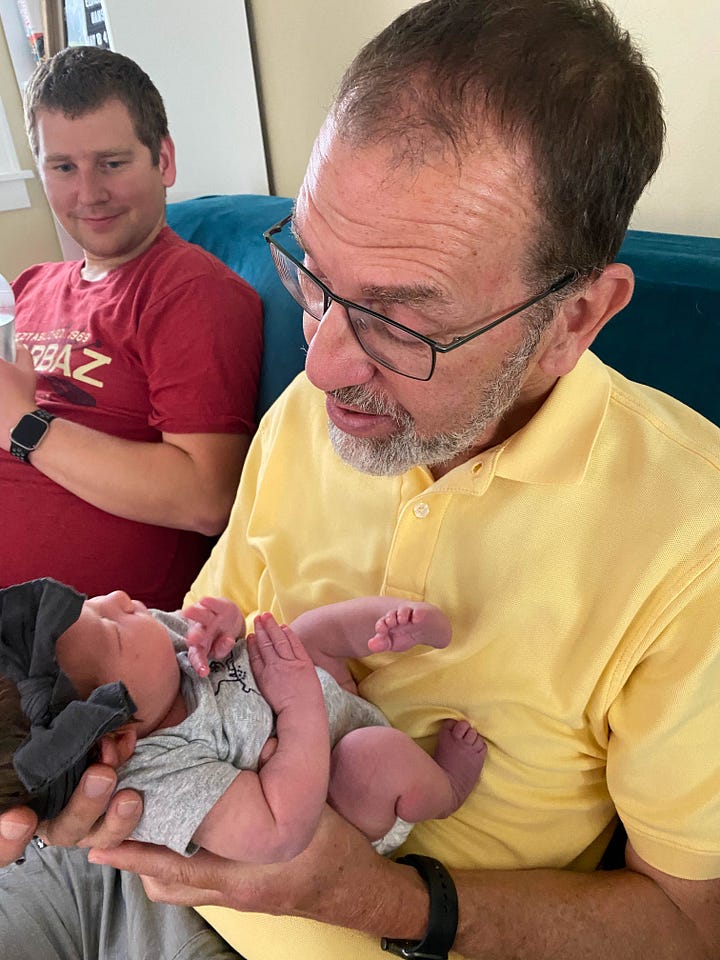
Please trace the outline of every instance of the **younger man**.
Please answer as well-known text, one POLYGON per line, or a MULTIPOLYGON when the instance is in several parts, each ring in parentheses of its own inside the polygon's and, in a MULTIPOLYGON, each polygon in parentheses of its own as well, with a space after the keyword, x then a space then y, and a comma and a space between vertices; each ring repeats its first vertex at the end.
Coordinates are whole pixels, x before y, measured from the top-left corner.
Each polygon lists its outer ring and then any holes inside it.
POLYGON ((105 593, 119 585, 143 601, 163 609, 176 609, 208 553, 210 540, 225 527, 253 426, 262 341, 260 300, 254 291, 220 261, 174 234, 165 224, 165 193, 175 180, 175 155, 162 98, 148 76, 130 59, 107 50, 76 46, 37 66, 25 92, 27 132, 48 200, 61 225, 83 250, 84 260, 32 266, 15 279, 17 364, 0 363, 0 482, 3 505, 3 544, 0 554, 0 587, 49 574, 90 594, 105 593))

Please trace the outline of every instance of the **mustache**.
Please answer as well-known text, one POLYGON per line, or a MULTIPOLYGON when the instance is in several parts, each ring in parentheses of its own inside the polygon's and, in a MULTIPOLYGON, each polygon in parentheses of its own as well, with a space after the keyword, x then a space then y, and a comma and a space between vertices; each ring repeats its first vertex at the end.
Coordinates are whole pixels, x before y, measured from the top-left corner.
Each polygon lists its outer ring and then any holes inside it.
POLYGON ((334 401, 340 405, 352 407, 366 413, 374 415, 390 416, 400 423, 404 423, 410 418, 408 413, 398 404, 370 389, 361 385, 356 385, 337 389, 328 394, 334 401))

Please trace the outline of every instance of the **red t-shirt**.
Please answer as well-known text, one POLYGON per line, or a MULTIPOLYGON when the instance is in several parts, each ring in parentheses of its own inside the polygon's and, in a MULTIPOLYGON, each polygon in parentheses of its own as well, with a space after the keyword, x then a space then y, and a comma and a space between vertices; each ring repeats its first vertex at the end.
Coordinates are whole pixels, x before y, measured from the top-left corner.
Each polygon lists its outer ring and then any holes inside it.
MULTIPOLYGON (((80 262, 43 264, 26 269, 13 284, 16 300, 16 338, 31 350, 38 375, 37 403, 52 413, 123 439, 160 442, 162 433, 252 433, 262 346, 262 310, 257 292, 217 259, 165 227, 147 252, 93 283, 82 279, 80 262)), ((153 607, 176 609, 207 555, 211 541, 199 534, 126 520, 97 509, 6 452, 0 451, 0 514, 3 530, 0 551, 0 587, 50 575, 92 596, 120 588, 153 607)))

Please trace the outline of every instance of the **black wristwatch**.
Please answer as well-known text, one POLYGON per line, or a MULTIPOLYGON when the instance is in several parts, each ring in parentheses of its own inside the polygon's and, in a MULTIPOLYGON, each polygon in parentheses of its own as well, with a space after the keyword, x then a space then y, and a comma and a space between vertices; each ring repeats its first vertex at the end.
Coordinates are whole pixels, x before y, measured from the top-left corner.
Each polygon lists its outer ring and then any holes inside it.
POLYGON ((397 863, 413 866, 418 872, 427 886, 430 899, 430 906, 428 927, 424 939, 420 941, 396 940, 382 937, 381 944, 382 949, 400 957, 422 960, 446 960, 455 940, 458 922, 458 902, 456 889, 452 878, 442 863, 432 858, 415 854, 411 854, 397 859, 397 863))
POLYGON ((10 453, 15 457, 29 464, 30 454, 36 449, 47 433, 50 422, 56 417, 42 409, 38 408, 31 413, 24 415, 10 433, 10 453))

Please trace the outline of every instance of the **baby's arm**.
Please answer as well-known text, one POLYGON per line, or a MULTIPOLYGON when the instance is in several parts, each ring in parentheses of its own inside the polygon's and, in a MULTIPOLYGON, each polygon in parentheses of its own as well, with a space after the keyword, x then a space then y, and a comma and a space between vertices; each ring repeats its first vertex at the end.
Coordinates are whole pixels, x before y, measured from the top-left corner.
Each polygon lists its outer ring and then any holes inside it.
POLYGON ((425 644, 439 648, 447 646, 451 637, 451 625, 444 613, 434 604, 381 596, 367 596, 324 606, 305 612, 293 621, 292 626, 315 663, 325 669, 344 686, 338 675, 348 671, 338 664, 346 658, 359 658, 372 653, 385 651, 402 652, 418 644, 425 644))
POLYGON ((197 603, 185 607, 182 611, 183 616, 194 622, 188 630, 185 638, 188 649, 188 657, 191 665, 199 676, 207 676, 209 672, 209 659, 221 660, 229 654, 237 639, 244 636, 245 624, 240 611, 236 604, 223 598, 211 597, 204 597, 197 603))
POLYGON ((298 639, 288 627, 279 627, 271 614, 255 618, 255 634, 248 637, 248 655, 258 687, 276 714, 277 749, 258 772, 242 771, 204 819, 193 838, 197 844, 224 857, 252 862, 274 862, 292 859, 305 848, 313 836, 326 799, 329 777, 329 739, 327 715, 319 681, 312 662, 298 639))

